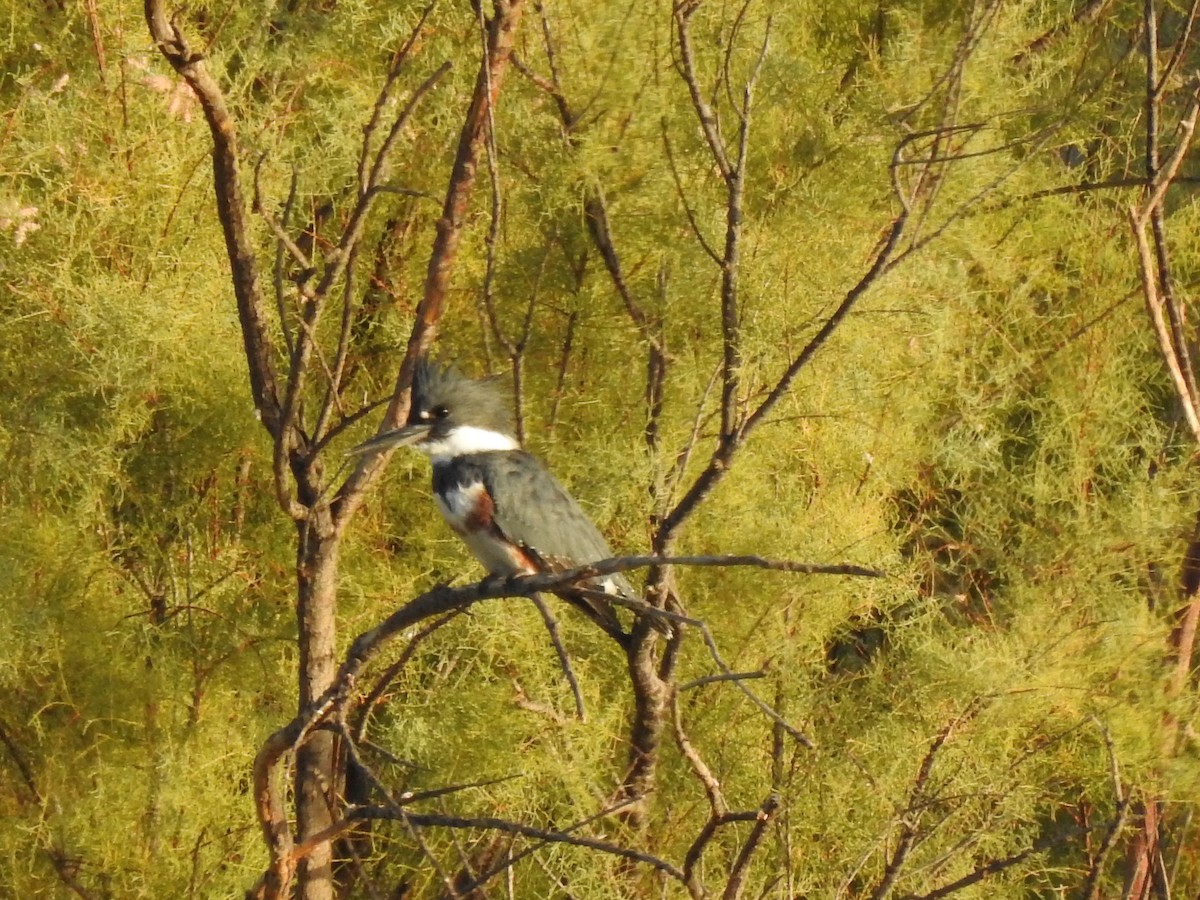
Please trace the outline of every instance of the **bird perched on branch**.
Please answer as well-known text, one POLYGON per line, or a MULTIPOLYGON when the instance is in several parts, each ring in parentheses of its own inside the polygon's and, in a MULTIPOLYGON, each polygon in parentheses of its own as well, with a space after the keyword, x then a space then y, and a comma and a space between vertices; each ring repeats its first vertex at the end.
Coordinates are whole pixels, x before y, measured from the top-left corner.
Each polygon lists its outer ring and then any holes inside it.
MULTIPOLYGON (((555 573, 614 556, 608 544, 574 499, 535 456, 519 448, 510 411, 494 380, 470 380, 453 368, 422 360, 416 368, 408 424, 359 445, 352 452, 355 456, 409 445, 431 458, 434 499, 445 520, 492 575, 555 573)), ((555 593, 583 612, 613 638, 624 644, 627 637, 606 594, 636 599, 636 594, 622 574, 603 575, 577 587, 565 587, 555 593)))

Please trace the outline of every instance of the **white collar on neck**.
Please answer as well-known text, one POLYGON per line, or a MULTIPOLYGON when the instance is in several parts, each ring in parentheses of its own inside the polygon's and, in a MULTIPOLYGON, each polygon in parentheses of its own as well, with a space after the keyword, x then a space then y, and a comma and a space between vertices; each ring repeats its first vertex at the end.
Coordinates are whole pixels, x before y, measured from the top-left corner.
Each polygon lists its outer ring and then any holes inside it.
POLYGON ((495 451, 507 451, 519 449, 519 445, 515 439, 510 436, 488 429, 471 426, 455 426, 444 437, 427 440, 416 444, 415 448, 426 454, 435 462, 445 461, 458 455, 495 451))

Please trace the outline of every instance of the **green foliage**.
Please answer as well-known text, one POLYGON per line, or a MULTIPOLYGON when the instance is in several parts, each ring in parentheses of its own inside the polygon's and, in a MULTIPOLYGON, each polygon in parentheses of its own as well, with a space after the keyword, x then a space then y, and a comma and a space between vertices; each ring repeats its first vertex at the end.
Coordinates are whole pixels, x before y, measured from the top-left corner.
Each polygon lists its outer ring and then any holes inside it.
MULTIPOLYGON (((779 791, 784 809, 749 871, 747 896, 865 896, 878 884, 906 823, 922 831, 895 889, 916 896, 1034 846, 1039 850, 959 896, 1018 897, 1077 893, 1115 809, 1113 759, 1127 792, 1191 804, 1199 778, 1193 749, 1168 759, 1163 721, 1194 722, 1196 694, 1163 691, 1179 568, 1196 507, 1188 444, 1136 290, 1121 191, 1042 196, 1046 190, 1123 176, 1139 160, 1139 59, 1127 53, 1137 16, 1122 3, 1105 26, 1081 27, 1014 63, 1038 37, 1071 17, 1069 3, 1004 3, 965 66, 955 109, 964 132, 935 201, 907 235, 925 244, 881 280, 810 364, 681 533, 677 549, 875 566, 885 579, 809 577, 747 569, 680 570, 680 598, 709 627, 733 671, 762 673, 746 684, 816 742, 814 752, 793 745, 728 681, 688 687, 678 697, 685 730, 735 810, 753 809, 779 791)), ((254 415, 212 188, 207 127, 193 99, 153 53, 135 8, 103 3, 12 12, 0 43, 0 447, 7 465, 0 492, 0 893, 34 897, 77 882, 98 896, 239 896, 261 873, 266 856, 254 818, 248 772, 262 738, 295 712, 294 531, 277 511, 269 448, 254 415)), ((652 523, 704 467, 715 438, 718 390, 706 390, 721 357, 720 272, 695 236, 722 247, 726 197, 679 74, 668 4, 545 3, 564 95, 578 118, 567 141, 554 102, 526 76, 510 70, 496 115, 501 219, 492 288, 506 336, 531 321, 521 397, 529 438, 622 553, 645 551, 652 523), (644 444, 645 335, 630 321, 588 233, 583 199, 602 194, 633 300, 663 334, 670 360, 655 455, 644 444), (696 433, 698 442, 673 483, 670 468, 696 433)), ((964 35, 962 3, 792 4, 776 10, 754 98, 739 290, 742 396, 753 409, 863 273, 896 209, 887 167, 904 135, 941 124, 935 92, 964 35)), ((371 720, 372 766, 407 791, 473 784, 442 802, 453 812, 562 828, 602 809, 625 770, 630 704, 624 658, 571 610, 556 604, 588 714, 581 722, 538 614, 527 600, 482 603, 420 644, 371 720)), ((345 223, 355 192, 362 131, 389 63, 423 6, 362 3, 191 4, 180 22, 220 76, 267 210, 294 229, 313 223, 317 252, 345 223)), ((457 64, 404 133, 393 182, 411 193, 385 196, 367 224, 348 397, 354 404, 389 392, 419 294, 479 43, 468 3, 437 9, 403 79, 408 91, 448 58, 457 64)), ((339 613, 342 645, 432 583, 480 574, 432 511, 424 461, 398 458, 343 546, 339 613)), ((440 346, 476 374, 509 365, 482 313, 490 189, 482 166, 440 346)), ((627 834, 609 820, 590 828, 679 864, 710 814, 703 789, 669 731, 647 834, 627 834)), ((726 6, 709 3, 692 20, 700 82, 711 89, 727 62, 734 91, 714 98, 727 142, 772 10, 754 2, 736 27, 726 6)), ((663 888, 606 856, 559 844, 516 866, 518 896, 650 896, 663 888)), ((377 825, 370 870, 432 896, 439 878, 402 828, 377 825)), ((1194 285, 1200 256, 1192 195, 1180 189, 1168 221, 1180 285, 1194 285)), ((709 887, 722 885, 750 830, 744 822, 719 831, 699 870, 709 887)), ((548 74, 537 11, 528 8, 517 45, 522 63, 548 74)), ((714 673, 703 643, 688 638, 679 683, 714 673)), ((451 871, 460 865, 454 834, 428 829, 429 852, 451 871)), ((270 231, 256 220, 264 281, 273 281, 270 231)), ((295 317, 294 271, 283 265, 285 316, 295 317)), ((1124 876, 1115 853, 1101 882, 1111 894, 1124 876)), ((1196 890, 1188 849, 1175 890, 1196 890)), ((331 448, 329 468, 367 425, 331 448)))

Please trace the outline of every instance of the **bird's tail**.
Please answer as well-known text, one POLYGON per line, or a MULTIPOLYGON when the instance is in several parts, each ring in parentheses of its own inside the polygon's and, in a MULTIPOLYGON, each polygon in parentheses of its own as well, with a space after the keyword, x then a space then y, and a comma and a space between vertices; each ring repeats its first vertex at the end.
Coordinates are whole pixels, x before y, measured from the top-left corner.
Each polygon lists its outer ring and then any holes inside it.
POLYGON ((610 636, 624 647, 628 643, 629 635, 624 629, 617 615, 615 608, 606 592, 597 589, 577 588, 565 591, 561 594, 562 598, 582 612, 610 636))
MULTIPOLYGON (((593 588, 578 587, 571 590, 570 594, 564 593, 563 598, 582 611, 605 631, 624 646, 627 646, 631 635, 624 629, 616 612, 617 604, 613 602, 614 592, 593 588)), ((670 621, 651 612, 643 613, 639 611, 646 606, 643 602, 631 600, 634 592, 630 589, 619 591, 619 596, 631 599, 627 608, 634 608, 635 614, 647 619, 653 629, 667 638, 674 636, 674 629, 670 621)))

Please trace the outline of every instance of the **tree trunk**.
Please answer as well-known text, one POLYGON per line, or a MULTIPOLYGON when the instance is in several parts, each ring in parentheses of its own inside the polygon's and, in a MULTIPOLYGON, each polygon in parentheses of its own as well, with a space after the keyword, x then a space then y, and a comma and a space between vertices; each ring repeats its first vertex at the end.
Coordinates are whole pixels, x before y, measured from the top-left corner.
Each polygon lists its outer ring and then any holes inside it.
MULTIPOLYGON (((299 707, 302 711, 316 701, 333 682, 336 672, 336 578, 340 546, 337 535, 302 521, 298 526, 297 575, 298 579, 299 687, 299 707)), ((300 749, 296 759, 296 800, 298 840, 302 842, 331 825, 336 804, 337 779, 334 756, 334 737, 329 731, 315 731, 300 749)), ((305 900, 332 900, 334 893, 331 844, 323 843, 301 862, 299 868, 299 897, 305 900)))
MULTIPOLYGON (((629 768, 616 797, 617 801, 633 801, 631 805, 621 811, 620 818, 634 830, 640 830, 646 823, 648 815, 647 802, 655 784, 660 745, 667 711, 668 684, 659 677, 655 648, 658 641, 652 636, 647 635, 633 641, 628 653, 627 662, 635 703, 630 732, 630 747, 629 768)), ((639 630, 649 626, 639 623, 639 630)))

